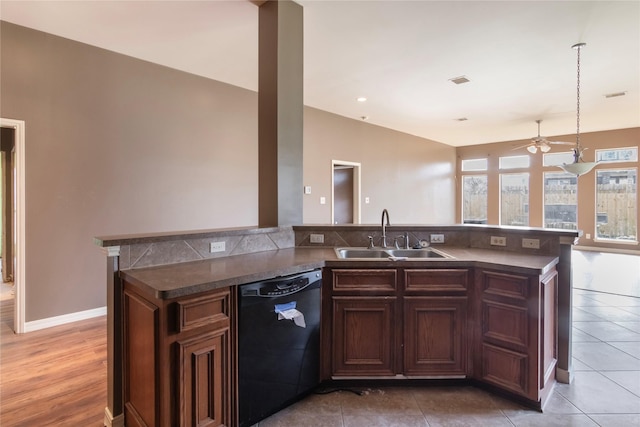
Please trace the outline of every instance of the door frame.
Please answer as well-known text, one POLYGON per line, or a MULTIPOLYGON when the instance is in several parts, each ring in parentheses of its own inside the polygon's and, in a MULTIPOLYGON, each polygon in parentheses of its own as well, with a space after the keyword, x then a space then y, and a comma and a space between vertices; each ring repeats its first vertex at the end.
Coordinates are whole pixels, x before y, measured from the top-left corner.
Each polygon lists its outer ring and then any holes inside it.
POLYGON ((361 224, 361 164, 357 162, 344 161, 336 160, 332 160, 331 175, 331 219, 330 223, 334 224, 335 219, 334 210, 335 205, 334 194, 334 171, 336 167, 351 167, 354 169, 353 178, 353 216, 354 224, 361 224))
POLYGON ((14 129, 15 149, 15 193, 14 198, 15 202, 14 219, 15 242, 14 253, 15 260, 14 283, 15 294, 14 313, 14 331, 17 333, 25 333, 25 308, 26 292, 25 285, 26 281, 25 254, 25 243, 26 239, 25 216, 26 212, 25 207, 25 137, 25 122, 21 120, 10 119, 6 118, 0 118, 0 127, 10 128, 14 129))

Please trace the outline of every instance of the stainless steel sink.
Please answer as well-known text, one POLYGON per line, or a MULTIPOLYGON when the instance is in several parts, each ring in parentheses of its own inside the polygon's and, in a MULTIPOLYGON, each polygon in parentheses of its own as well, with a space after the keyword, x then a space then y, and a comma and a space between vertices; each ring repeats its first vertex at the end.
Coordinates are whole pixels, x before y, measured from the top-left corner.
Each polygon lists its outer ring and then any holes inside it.
POLYGON ((390 256, 396 257, 419 258, 446 258, 449 257, 439 251, 435 250, 431 248, 425 248, 421 249, 389 249, 385 251, 390 254, 390 256))
POLYGON ((388 258, 390 255, 386 252, 380 248, 369 249, 365 248, 337 248, 336 251, 338 258, 350 259, 357 258, 372 258, 381 259, 388 258))
POLYGON ((372 259, 403 258, 420 260, 429 259, 434 259, 451 258, 450 256, 438 250, 432 248, 412 249, 372 248, 374 249, 350 247, 348 248, 336 248, 335 251, 338 258, 345 259, 372 259))

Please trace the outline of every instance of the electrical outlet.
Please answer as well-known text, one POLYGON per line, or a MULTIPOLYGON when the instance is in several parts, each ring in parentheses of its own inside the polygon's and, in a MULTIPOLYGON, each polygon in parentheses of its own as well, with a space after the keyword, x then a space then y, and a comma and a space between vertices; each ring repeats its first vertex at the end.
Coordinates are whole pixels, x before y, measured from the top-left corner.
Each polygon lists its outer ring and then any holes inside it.
POLYGON ((310 234, 310 243, 324 243, 324 234, 310 234))
POLYGON ((540 240, 538 239, 533 239, 523 238, 522 241, 522 247, 524 248, 535 249, 539 249, 540 247, 540 240))
POLYGON ((498 236, 491 236, 490 243, 491 245, 496 246, 506 246, 506 237, 498 236))
POLYGON ((430 237, 430 243, 444 243, 445 240, 444 235, 445 234, 431 234, 430 237))
POLYGON ((226 245, 224 241, 220 241, 222 242, 211 242, 210 245, 210 253, 219 252, 223 252, 226 250, 225 247, 226 245))
POLYGON ((591 239, 591 234, 587 233, 585 237, 587 238, 585 239, 591 239))

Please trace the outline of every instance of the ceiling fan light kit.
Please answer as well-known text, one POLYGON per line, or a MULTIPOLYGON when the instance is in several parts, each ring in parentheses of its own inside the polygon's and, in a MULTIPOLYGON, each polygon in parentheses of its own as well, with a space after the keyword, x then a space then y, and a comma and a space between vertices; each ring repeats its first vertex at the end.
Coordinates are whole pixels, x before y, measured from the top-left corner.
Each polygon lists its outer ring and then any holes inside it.
POLYGON ((577 43, 572 46, 572 48, 577 50, 577 87, 576 130, 576 142, 574 150, 573 148, 574 156, 574 163, 569 164, 565 164, 558 166, 566 172, 579 176, 588 173, 596 166, 597 162, 585 162, 581 161, 583 149, 580 144, 580 52, 583 47, 586 46, 586 43, 577 43))
POLYGON ((551 150, 551 145, 575 145, 569 142, 551 141, 540 135, 540 123, 543 121, 539 118, 536 122, 538 126, 538 133, 537 137, 533 138, 531 142, 525 145, 514 148, 514 150, 520 149, 526 147, 527 151, 533 154, 537 153, 538 149, 545 154, 551 150))

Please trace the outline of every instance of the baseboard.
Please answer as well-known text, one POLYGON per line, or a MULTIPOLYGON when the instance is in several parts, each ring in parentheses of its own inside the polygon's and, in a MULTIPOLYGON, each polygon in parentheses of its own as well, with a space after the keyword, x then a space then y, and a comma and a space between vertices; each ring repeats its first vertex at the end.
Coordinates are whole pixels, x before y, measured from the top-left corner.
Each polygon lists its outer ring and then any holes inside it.
POLYGON ((617 254, 636 255, 640 255, 640 250, 636 249, 613 248, 603 247, 588 246, 574 245, 573 250, 589 252, 593 252, 612 253, 617 254))
POLYGON ((105 427, 124 427, 124 414, 121 414, 115 417, 112 415, 110 410, 107 406, 105 409, 105 413, 103 423, 105 427))
POLYGON ((556 368, 556 379, 559 383, 570 384, 572 381, 574 376, 573 376, 571 371, 558 368, 556 368))
POLYGON ((73 313, 27 322, 25 322, 24 332, 31 332, 52 327, 66 324, 78 321, 106 315, 107 313, 107 306, 73 313))

